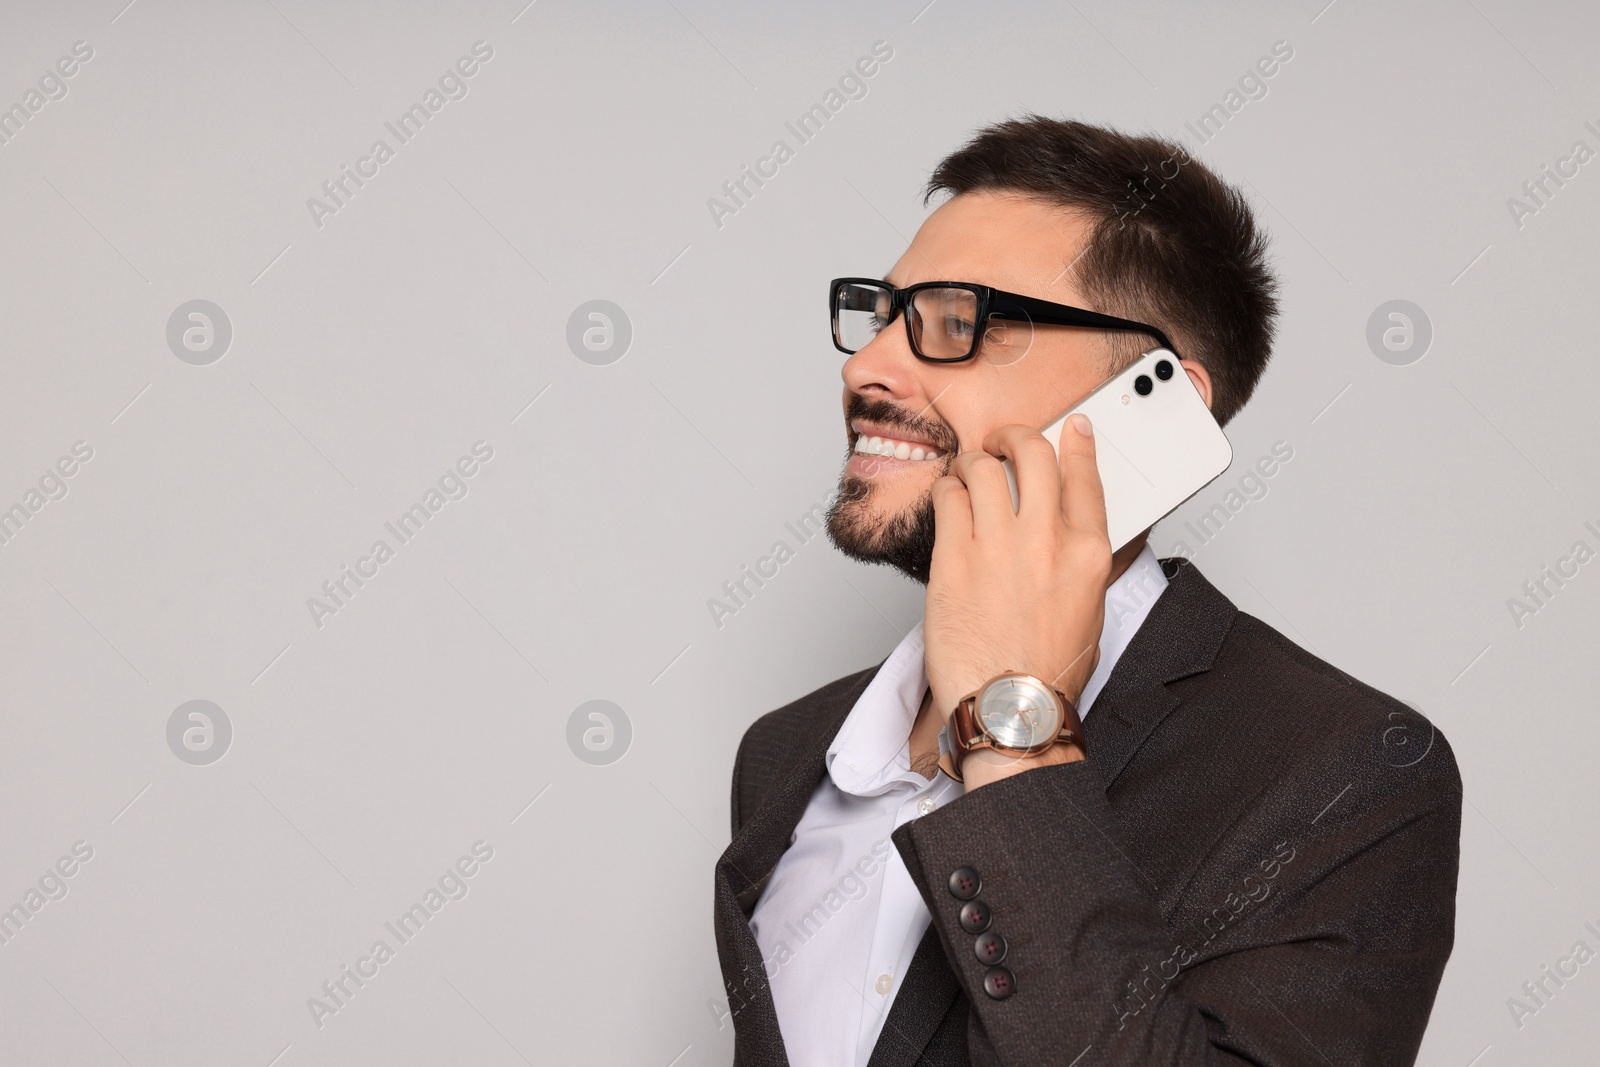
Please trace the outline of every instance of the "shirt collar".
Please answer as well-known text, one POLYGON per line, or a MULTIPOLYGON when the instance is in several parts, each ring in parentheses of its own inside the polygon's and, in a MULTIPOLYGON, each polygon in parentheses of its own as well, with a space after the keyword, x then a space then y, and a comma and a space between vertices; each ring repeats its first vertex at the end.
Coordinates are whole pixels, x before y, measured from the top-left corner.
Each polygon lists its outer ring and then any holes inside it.
MULTIPOLYGON (((862 796, 878 793, 910 770, 908 739, 928 683, 925 672, 923 623, 919 621, 883 663, 846 718, 826 753, 825 762, 834 784, 844 792, 862 796)), ((1147 543, 1129 566, 1107 590, 1099 660, 1079 700, 1079 714, 1086 717, 1093 702, 1105 684, 1116 663, 1168 582, 1152 548, 1147 543)))

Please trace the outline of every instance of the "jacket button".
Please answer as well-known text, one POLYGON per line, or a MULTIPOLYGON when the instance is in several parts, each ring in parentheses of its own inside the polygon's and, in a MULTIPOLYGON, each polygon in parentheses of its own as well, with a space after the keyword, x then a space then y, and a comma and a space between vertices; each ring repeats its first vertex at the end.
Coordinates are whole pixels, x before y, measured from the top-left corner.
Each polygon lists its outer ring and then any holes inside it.
POLYGON ((974 943, 974 950, 978 960, 983 963, 992 965, 1000 963, 1005 957, 1007 952, 1007 944, 1003 936, 992 930, 979 934, 974 943))
POLYGON ((992 919, 992 911, 987 904, 979 900, 971 900, 962 905, 959 914, 959 921, 962 929, 971 934, 979 934, 988 929, 992 919))
POLYGON ((1015 980, 1013 974, 1005 967, 997 966, 989 968, 985 974, 983 982, 985 993, 994 1000, 1003 1000, 1009 998, 1015 991, 1015 980))
POLYGON ((981 877, 975 869, 969 866, 962 866, 954 871, 949 878, 949 888, 951 893, 956 899, 965 901, 970 900, 977 895, 981 887, 981 877))

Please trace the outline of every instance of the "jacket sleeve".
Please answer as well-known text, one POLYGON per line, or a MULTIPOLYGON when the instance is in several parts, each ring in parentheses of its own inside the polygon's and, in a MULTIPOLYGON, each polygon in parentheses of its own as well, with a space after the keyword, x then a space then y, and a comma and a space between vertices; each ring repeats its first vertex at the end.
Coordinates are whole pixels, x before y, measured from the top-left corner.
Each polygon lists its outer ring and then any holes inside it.
MULTIPOLYGON (((1322 797, 1305 775, 1283 775, 1225 835, 1227 858, 1208 857, 1182 887, 1155 887, 1135 865, 1095 768, 1088 761, 1038 768, 984 786, 894 831, 894 840, 932 915, 945 955, 971 1005, 967 1043, 973 1064, 1012 1067, 1037 1064, 1222 1065, 1411 1064, 1415 1057, 1452 943, 1460 826, 1460 778, 1441 735, 1439 760, 1426 775, 1368 767, 1345 804, 1313 820, 1322 797), (1007 942, 1001 965, 1013 975, 1010 994, 998 1000, 984 989, 991 963, 978 960, 976 936, 963 929, 949 879, 961 867, 976 871, 993 930, 1007 942)), ((1323 766, 1312 784, 1333 780, 1323 766)))

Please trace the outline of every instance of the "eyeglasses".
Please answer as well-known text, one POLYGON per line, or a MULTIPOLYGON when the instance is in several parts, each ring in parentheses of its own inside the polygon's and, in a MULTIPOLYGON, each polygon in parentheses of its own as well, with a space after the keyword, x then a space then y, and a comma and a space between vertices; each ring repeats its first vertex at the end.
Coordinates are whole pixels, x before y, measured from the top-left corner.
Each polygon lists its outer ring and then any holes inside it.
POLYGON ((879 279, 838 277, 830 282, 830 308, 833 339, 837 349, 851 355, 863 349, 904 310, 907 335, 913 354, 926 362, 953 363, 971 359, 977 352, 984 335, 978 324, 987 324, 991 318, 1040 324, 1076 326, 1145 333, 1155 338, 1166 349, 1177 351, 1163 332, 1152 326, 1066 305, 1015 294, 972 283, 941 281, 926 282, 899 289, 879 279))

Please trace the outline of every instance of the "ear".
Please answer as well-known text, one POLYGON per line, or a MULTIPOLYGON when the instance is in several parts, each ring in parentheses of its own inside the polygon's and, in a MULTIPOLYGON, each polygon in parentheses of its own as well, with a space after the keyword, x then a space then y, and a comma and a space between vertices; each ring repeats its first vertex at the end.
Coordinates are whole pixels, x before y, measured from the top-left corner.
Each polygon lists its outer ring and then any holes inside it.
POLYGON ((1180 363, 1188 374, 1195 387, 1209 409, 1213 407, 1213 398, 1211 381, 1208 373, 1203 365, 1195 361, 1180 358, 1180 363))

